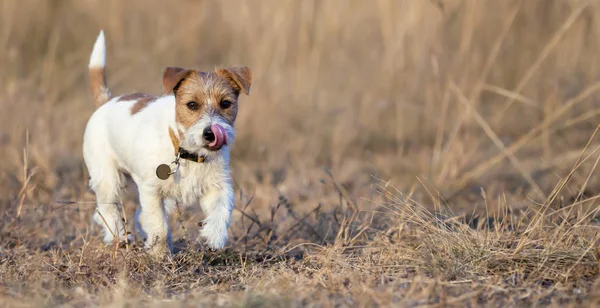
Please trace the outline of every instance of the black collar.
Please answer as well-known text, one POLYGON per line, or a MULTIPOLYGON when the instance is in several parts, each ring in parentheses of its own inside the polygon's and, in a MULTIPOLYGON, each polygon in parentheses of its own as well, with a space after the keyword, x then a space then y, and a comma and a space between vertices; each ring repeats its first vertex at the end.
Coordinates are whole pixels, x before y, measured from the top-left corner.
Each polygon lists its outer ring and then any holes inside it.
POLYGON ((205 161, 205 157, 203 156, 199 156, 198 154, 192 153, 180 147, 179 148, 178 152, 179 154, 179 158, 184 159, 185 159, 196 162, 201 163, 205 161))

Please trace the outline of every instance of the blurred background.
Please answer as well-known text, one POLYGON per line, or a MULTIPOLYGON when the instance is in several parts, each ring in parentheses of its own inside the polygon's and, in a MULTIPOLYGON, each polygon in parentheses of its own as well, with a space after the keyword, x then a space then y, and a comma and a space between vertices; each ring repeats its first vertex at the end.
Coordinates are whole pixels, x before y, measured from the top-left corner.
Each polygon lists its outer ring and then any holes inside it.
MULTIPOLYGON (((94 197, 87 189, 87 177, 81 149, 84 126, 93 110, 87 77, 89 55, 99 30, 104 29, 107 41, 107 80, 113 95, 138 91, 161 95, 161 71, 166 66, 195 67, 205 71, 224 66, 246 65, 252 68, 253 82, 250 96, 242 97, 236 126, 238 135, 231 160, 239 208, 247 206, 261 215, 282 202, 300 212, 342 203, 340 195, 363 209, 378 197, 372 184, 385 182, 426 205, 436 198, 458 210, 473 211, 481 208, 483 193, 490 208, 500 201, 516 208, 527 198, 543 202, 559 179, 568 174, 596 128, 600 111, 600 6, 597 1, 569 0, 485 0, 271 1, 184 1, 52 0, 0 1, 0 203, 5 224, 17 216, 73 235, 83 229, 61 222, 65 213, 86 224, 94 205, 57 205, 56 200, 93 201, 94 197), (60 212, 55 221, 39 220, 55 212, 60 212)), ((569 193, 577 195, 584 182, 587 196, 600 190, 596 177, 587 178, 594 162, 590 158, 575 174, 569 193)), ((588 149, 595 150, 599 143, 593 139, 588 149)))

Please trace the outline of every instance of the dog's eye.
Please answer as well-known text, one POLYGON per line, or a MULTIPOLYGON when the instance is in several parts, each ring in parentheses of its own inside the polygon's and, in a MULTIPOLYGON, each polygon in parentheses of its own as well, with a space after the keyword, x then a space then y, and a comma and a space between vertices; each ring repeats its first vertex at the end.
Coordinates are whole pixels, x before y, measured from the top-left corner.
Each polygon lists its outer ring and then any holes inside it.
POLYGON ((195 111, 199 109, 199 107, 198 103, 194 102, 195 101, 191 101, 187 103, 188 110, 189 109, 193 111, 195 111))
POLYGON ((231 102, 227 100, 224 100, 219 103, 219 104, 222 109, 226 109, 230 107, 232 104, 231 102))

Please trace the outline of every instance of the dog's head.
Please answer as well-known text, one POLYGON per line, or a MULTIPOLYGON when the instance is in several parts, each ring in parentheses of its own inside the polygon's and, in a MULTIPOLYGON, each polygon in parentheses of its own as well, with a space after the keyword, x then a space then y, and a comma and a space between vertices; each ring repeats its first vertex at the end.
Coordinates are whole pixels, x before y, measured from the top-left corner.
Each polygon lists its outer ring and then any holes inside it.
POLYGON ((238 110, 238 99, 240 92, 249 95, 251 83, 251 70, 247 67, 221 68, 217 69, 213 72, 203 72, 193 69, 187 69, 176 67, 169 67, 165 69, 163 76, 163 84, 166 94, 173 93, 176 101, 175 114, 182 145, 189 151, 195 152, 200 155, 209 156, 213 155, 223 148, 233 143, 235 138, 234 125, 238 110))

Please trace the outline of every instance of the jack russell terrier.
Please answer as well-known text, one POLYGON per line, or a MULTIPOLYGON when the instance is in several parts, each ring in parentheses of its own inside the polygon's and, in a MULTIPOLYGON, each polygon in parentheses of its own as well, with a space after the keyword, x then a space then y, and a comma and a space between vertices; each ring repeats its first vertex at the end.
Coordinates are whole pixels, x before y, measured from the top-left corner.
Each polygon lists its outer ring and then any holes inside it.
POLYGON ((229 149, 235 138, 234 125, 238 109, 238 99, 240 92, 249 94, 251 83, 251 70, 247 67, 217 68, 213 73, 175 67, 168 67, 164 70, 162 82, 165 94, 159 97, 138 93, 112 97, 106 85, 105 73, 106 53, 104 34, 101 30, 90 57, 89 70, 90 84, 96 110, 90 118, 85 129, 83 147, 84 158, 90 177, 90 187, 96 194, 97 209, 93 216, 94 221, 103 227, 104 243, 109 244, 116 240, 121 243, 134 241, 131 234, 127 233, 118 203, 120 193, 127 175, 136 183, 140 204, 135 213, 135 226, 137 234, 143 238, 147 249, 154 255, 164 255, 172 252, 172 240, 167 215, 179 203, 186 205, 199 203, 206 217, 200 235, 205 238, 210 249, 220 249, 226 244, 234 203, 234 196, 229 173, 229 149))

